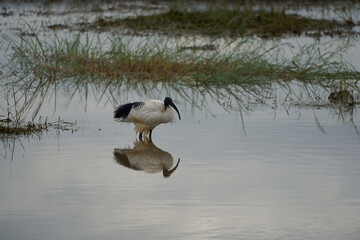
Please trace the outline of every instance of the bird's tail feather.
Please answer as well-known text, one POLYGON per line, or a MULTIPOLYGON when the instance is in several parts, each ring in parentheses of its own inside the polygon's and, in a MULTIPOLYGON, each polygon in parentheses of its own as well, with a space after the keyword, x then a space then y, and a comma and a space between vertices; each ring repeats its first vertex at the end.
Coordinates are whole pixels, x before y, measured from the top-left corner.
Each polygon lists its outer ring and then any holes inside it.
POLYGON ((132 102, 134 103, 129 103, 119 106, 114 112, 114 118, 115 118, 121 121, 129 121, 129 119, 127 118, 132 108, 135 108, 143 104, 143 102, 132 102))

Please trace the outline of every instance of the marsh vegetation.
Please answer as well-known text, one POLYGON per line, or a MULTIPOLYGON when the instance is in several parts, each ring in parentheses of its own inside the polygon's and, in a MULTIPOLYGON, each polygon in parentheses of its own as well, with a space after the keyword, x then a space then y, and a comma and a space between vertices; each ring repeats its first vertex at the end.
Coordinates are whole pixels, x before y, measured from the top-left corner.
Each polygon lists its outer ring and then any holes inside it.
MULTIPOLYGON (((131 39, 125 38, 120 35, 106 39, 90 38, 89 35, 76 34, 71 36, 60 37, 56 35, 46 39, 23 37, 19 39, 5 38, 9 43, 8 47, 11 51, 7 68, 10 76, 22 80, 26 77, 32 76, 33 80, 39 79, 44 88, 59 79, 74 77, 88 76, 105 81, 121 79, 129 79, 129 81, 144 81, 191 84, 208 84, 222 85, 248 83, 253 84, 266 81, 281 80, 285 81, 294 80, 304 81, 355 80, 359 78, 359 72, 349 63, 343 61, 343 48, 339 48, 329 52, 322 52, 318 46, 311 45, 300 48, 290 59, 284 59, 281 55, 281 49, 287 46, 281 45, 267 49, 247 38, 239 41, 229 42, 218 49, 214 48, 209 51, 191 51, 186 42, 174 44, 169 39, 157 38, 144 40, 133 48, 131 48, 131 39)), ((31 85, 31 81, 26 84, 31 85)))
POLYGON ((342 21, 331 20, 327 19, 313 19, 294 14, 287 14, 284 9, 277 9, 273 7, 255 10, 251 7, 235 6, 225 6, 220 4, 207 6, 204 10, 180 8, 173 7, 164 13, 142 16, 130 17, 123 19, 110 19, 108 20, 101 18, 89 26, 95 28, 100 26, 100 29, 118 26, 123 26, 130 29, 141 31, 155 31, 163 33, 169 33, 174 32, 182 34, 200 34, 216 36, 248 36, 273 37, 297 35, 309 35, 313 36, 332 35, 350 35, 354 34, 354 29, 358 24, 353 21, 351 17, 342 21))
MULTIPOLYGON (((348 8, 341 9, 340 20, 310 18, 295 14, 289 14, 281 7, 277 8, 272 5, 239 5, 231 3, 227 5, 202 3, 201 7, 187 7, 176 4, 165 5, 162 10, 150 14, 121 18, 103 18, 104 9, 95 8, 100 15, 92 22, 79 22, 82 27, 80 32, 64 23, 50 24, 51 31, 39 32, 27 22, 20 35, 2 34, 1 39, 1 50, 7 58, 2 67, 2 96, 6 105, 2 106, 4 112, 15 122, 22 122, 30 109, 33 122, 45 102, 38 99, 56 98, 58 90, 68 93, 71 99, 77 93, 86 101, 89 89, 96 89, 98 101, 105 96, 113 105, 117 103, 115 94, 122 94, 115 90, 119 86, 144 92, 161 87, 177 93, 188 102, 201 108, 201 104, 189 97, 209 94, 219 102, 224 102, 225 96, 232 96, 238 103, 238 109, 251 109, 247 103, 254 101, 265 104, 275 85, 280 86, 290 94, 294 92, 289 86, 294 86, 295 81, 314 89, 318 87, 325 90, 326 96, 321 98, 328 104, 328 94, 339 91, 349 91, 354 100, 354 105, 358 103, 360 73, 352 64, 344 59, 344 53, 349 49, 346 44, 327 50, 321 49, 318 44, 308 44, 295 47, 291 44, 281 43, 268 47, 254 37, 281 37, 295 35, 305 35, 316 36, 327 35, 356 36, 355 28, 358 24, 348 8), (101 35, 87 31, 94 29, 106 31, 118 26, 135 31, 166 32, 167 35, 153 35, 144 37, 134 41, 134 37, 120 33, 101 35), (208 40, 200 35, 222 36, 221 44, 214 44, 214 40, 208 40), (291 55, 284 57, 284 48, 291 50, 291 55), (179 35, 186 35, 179 41, 179 35), (63 29, 71 29, 64 33, 63 29), (190 89, 191 94, 186 93, 190 89)), ((126 5, 115 5, 120 8, 126 5)), ((135 8, 133 4, 127 8, 135 8)))

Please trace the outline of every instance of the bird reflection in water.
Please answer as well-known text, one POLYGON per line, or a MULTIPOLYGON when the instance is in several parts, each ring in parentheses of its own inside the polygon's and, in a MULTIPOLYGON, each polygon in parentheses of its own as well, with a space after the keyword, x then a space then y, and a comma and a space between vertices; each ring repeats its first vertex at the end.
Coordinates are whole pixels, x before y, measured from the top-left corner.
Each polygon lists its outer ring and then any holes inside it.
POLYGON ((173 165, 173 158, 171 154, 157 147, 153 143, 150 139, 146 137, 143 141, 141 140, 135 140, 133 148, 126 148, 122 149, 116 148, 114 150, 114 158, 117 163, 124 166, 134 170, 138 170, 143 171, 147 173, 156 173, 162 171, 164 177, 170 177, 172 173, 176 170, 180 162, 180 157, 178 160, 176 165, 171 169, 173 165))

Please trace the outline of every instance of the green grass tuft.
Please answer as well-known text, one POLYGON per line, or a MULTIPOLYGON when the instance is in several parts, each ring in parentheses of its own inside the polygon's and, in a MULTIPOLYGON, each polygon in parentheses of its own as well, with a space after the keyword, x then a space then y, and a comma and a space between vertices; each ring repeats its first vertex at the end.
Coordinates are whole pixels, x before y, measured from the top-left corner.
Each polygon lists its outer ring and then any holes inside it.
MULTIPOLYGON (((26 87, 36 83, 36 88, 46 88, 51 84, 55 83, 58 79, 81 78, 88 76, 106 82, 120 79, 170 83, 195 84, 209 84, 221 86, 232 84, 257 84, 272 81, 285 81, 296 80, 304 82, 359 79, 359 73, 350 65, 342 61, 342 49, 323 53, 314 45, 303 47, 290 59, 281 59, 276 57, 283 46, 279 46, 268 50, 254 44, 251 39, 244 39, 230 48, 233 44, 211 51, 196 52, 188 50, 183 44, 173 45, 162 40, 146 40, 134 48, 130 48, 130 40, 120 36, 113 38, 108 38, 105 42, 101 39, 89 39, 88 35, 79 34, 73 37, 66 37, 60 38, 56 35, 53 40, 23 37, 19 40, 8 38, 12 51, 7 68, 10 75, 15 76, 18 82, 26 87)), ((5 77, 9 77, 8 73, 5 77)))

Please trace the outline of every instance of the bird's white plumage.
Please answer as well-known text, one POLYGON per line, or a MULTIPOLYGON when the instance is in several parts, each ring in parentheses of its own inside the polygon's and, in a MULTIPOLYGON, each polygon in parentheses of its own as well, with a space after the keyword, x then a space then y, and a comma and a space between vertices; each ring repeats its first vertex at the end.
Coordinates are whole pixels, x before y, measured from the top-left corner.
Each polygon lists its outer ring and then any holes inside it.
POLYGON ((129 114, 127 118, 131 120, 135 125, 136 132, 139 133, 143 132, 146 134, 153 129, 158 125, 162 123, 166 123, 171 122, 174 118, 174 110, 170 105, 165 109, 164 102, 157 100, 147 100, 144 104, 130 110, 129 114))
POLYGON ((171 122, 174 118, 175 110, 181 120, 180 114, 176 106, 170 97, 166 97, 163 102, 155 99, 142 102, 134 102, 125 104, 118 107, 114 112, 114 118, 119 121, 126 122, 130 122, 134 123, 136 132, 139 133, 139 138, 141 139, 143 134, 148 135, 151 140, 151 134, 153 129, 160 124, 165 123, 171 122))

